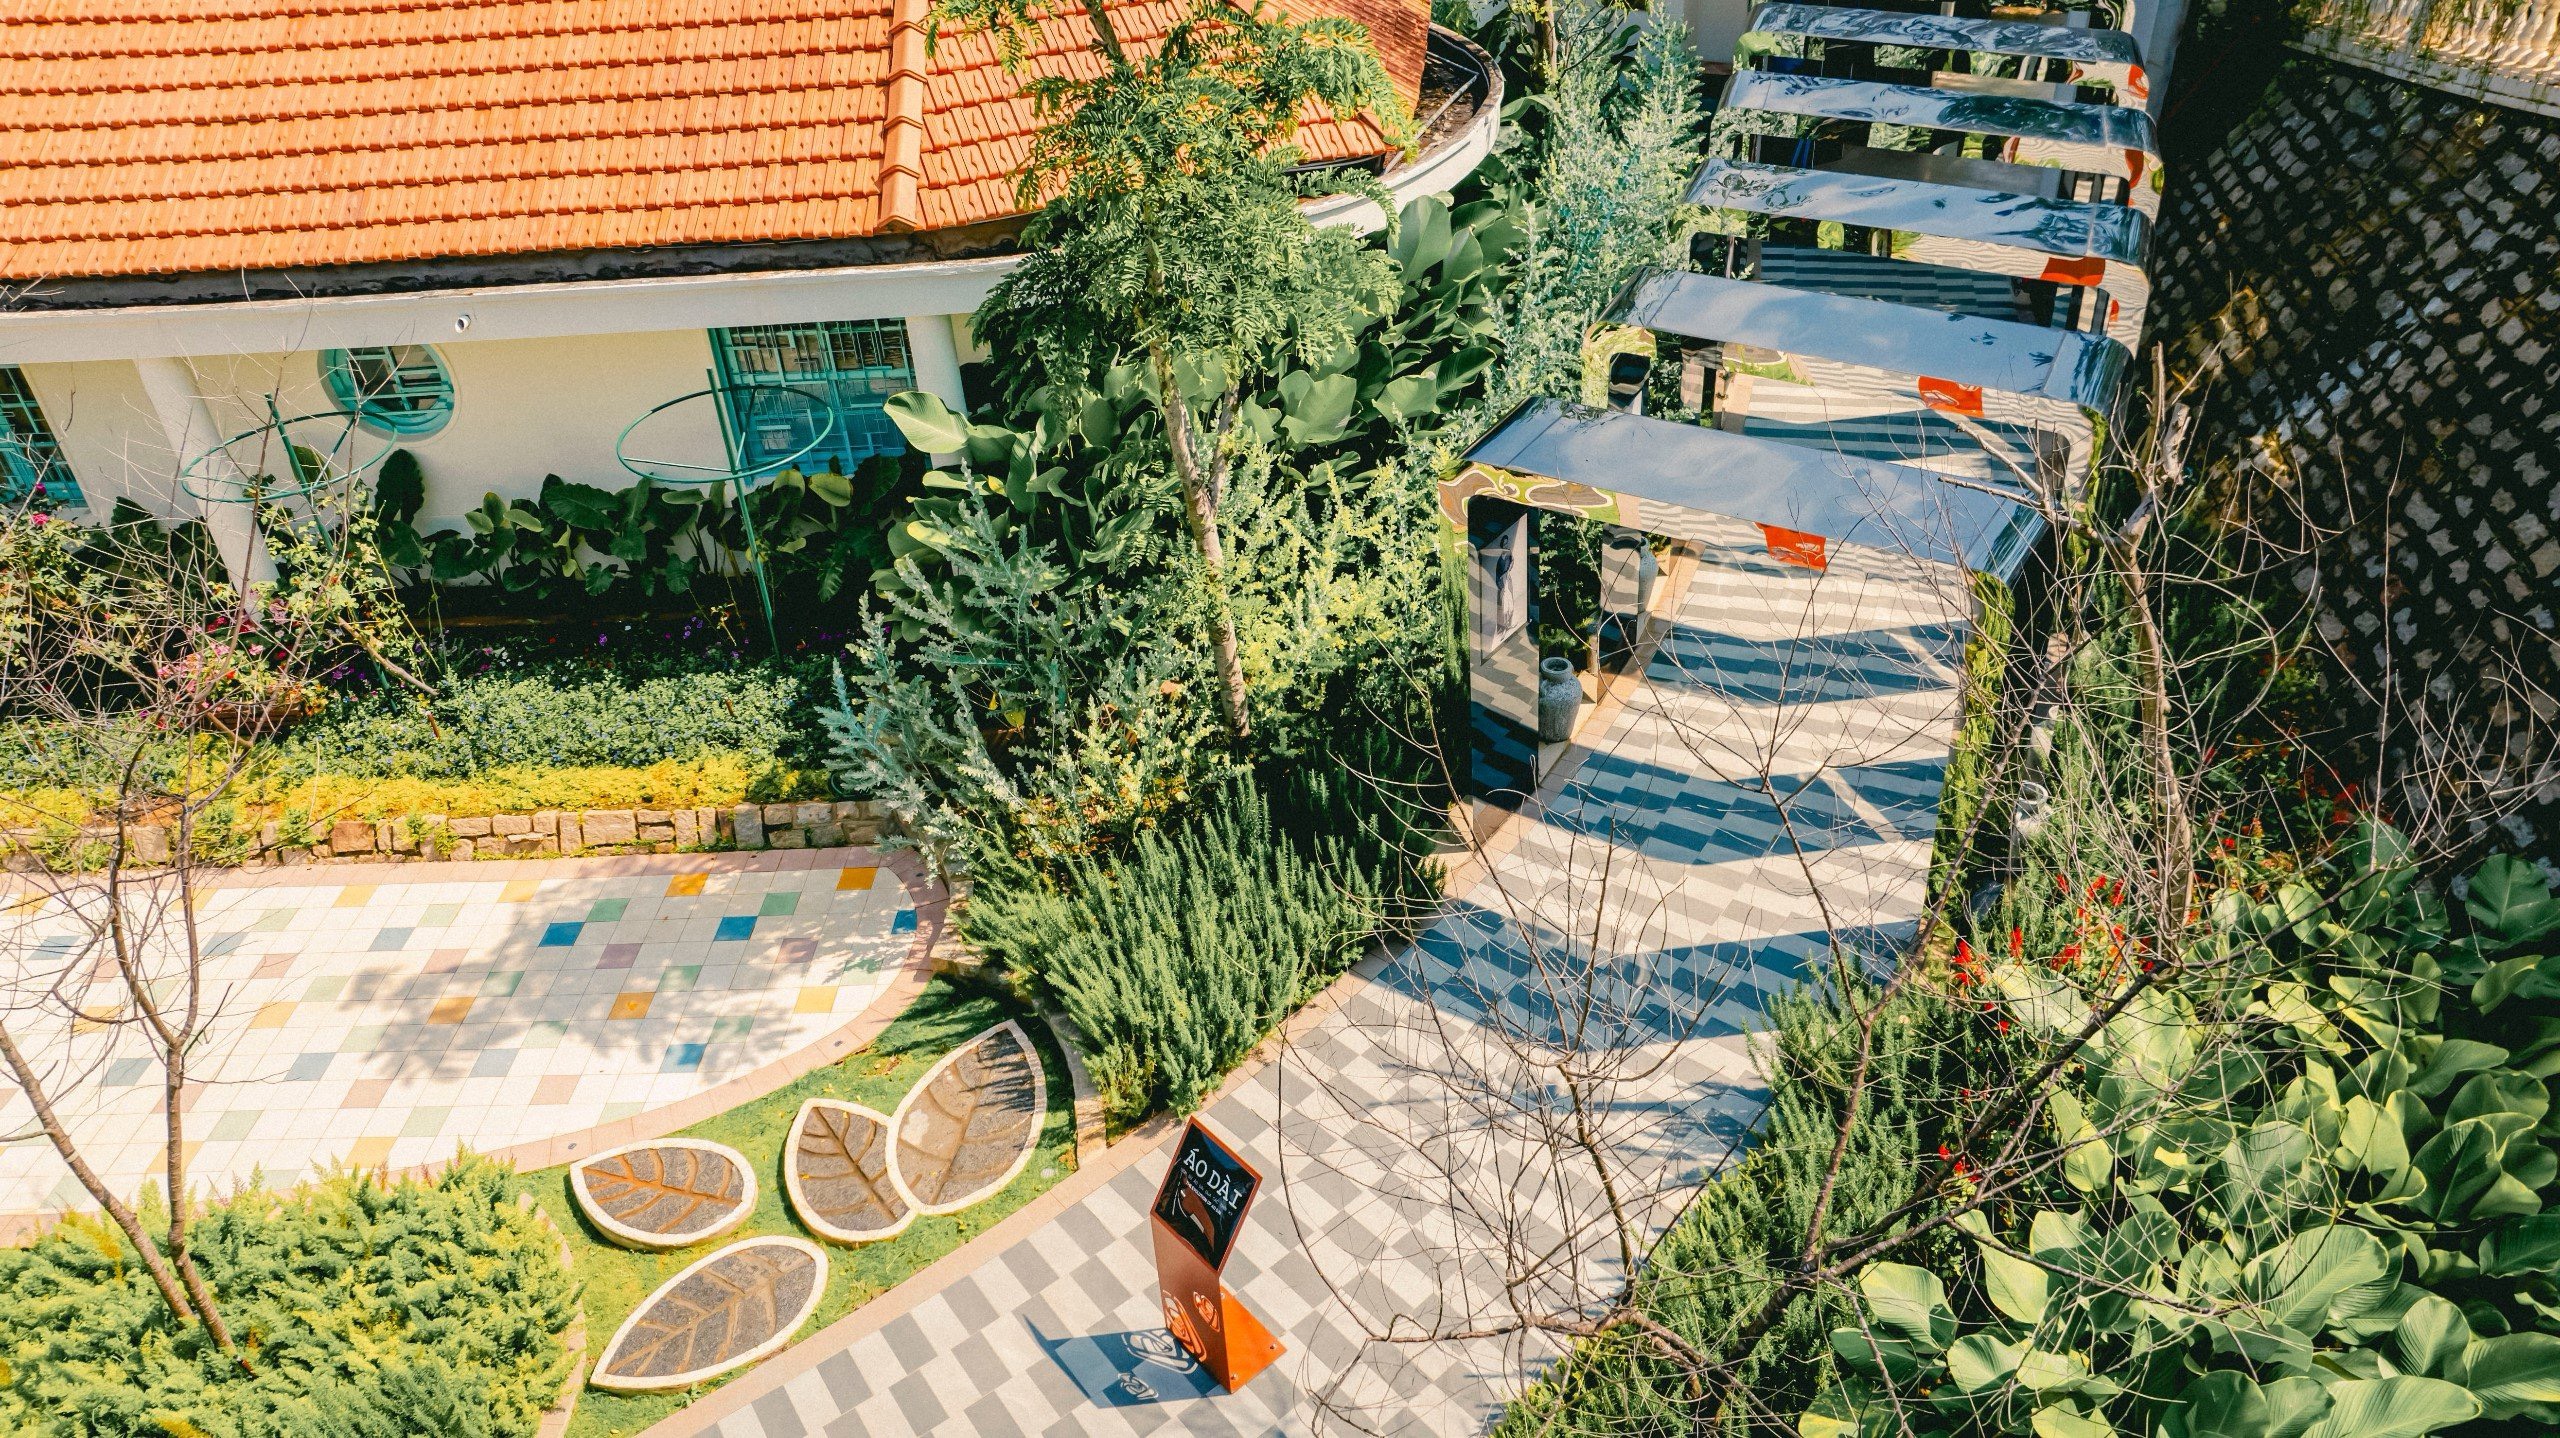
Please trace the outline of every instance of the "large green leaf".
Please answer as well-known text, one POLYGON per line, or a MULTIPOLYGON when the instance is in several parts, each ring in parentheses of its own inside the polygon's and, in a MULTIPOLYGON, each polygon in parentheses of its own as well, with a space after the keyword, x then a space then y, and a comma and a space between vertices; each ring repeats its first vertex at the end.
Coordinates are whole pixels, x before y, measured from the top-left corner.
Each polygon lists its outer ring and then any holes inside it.
POLYGON ((1992 1304, 2003 1314, 2019 1323, 2032 1326, 2042 1321, 2048 1300, 2049 1276, 2046 1269, 1985 1243, 1981 1248, 1985 1290, 1992 1304))
POLYGON ((1954 1336, 1955 1322, 1941 1279, 1924 1268, 1898 1263, 1869 1264, 1859 1275, 1858 1284, 1876 1325, 1890 1331, 1924 1353, 1941 1353, 1954 1336))
POLYGON ((940 396, 920 390, 910 390, 891 396, 884 406, 886 414, 910 445, 919 451, 944 454, 961 452, 966 446, 970 427, 965 418, 951 410, 940 396))
POLYGON ((2333 1305, 2354 1299, 2395 1281, 2387 1252, 2371 1233, 2340 1224, 2305 1229, 2252 1260, 2242 1275, 2241 1293, 2255 1304, 2254 1319, 2312 1334, 2328 1325, 2333 1305))
POLYGON ((1378 409, 1395 421, 1408 424, 1430 413, 1436 406, 1441 388, 1432 375, 1415 374, 1400 377, 1387 383, 1374 400, 1378 409))
POLYGON ((2478 1257, 2482 1273, 2493 1276, 2510 1276, 2551 1272, 2560 1268, 2560 1212, 2543 1212, 2511 1219, 2491 1231, 2482 1243, 2478 1257))
POLYGON ((2560 900, 2555 900, 2540 872, 2531 864, 2515 856, 2501 854, 2488 859, 2470 877, 2464 904, 2472 918, 2510 943, 2524 943, 2560 925, 2560 900))
POLYGON ((2445 1367, 2444 1378, 2468 1389, 2483 1404, 2488 1418, 2509 1418, 2541 1405, 2560 1404, 2560 1337, 2539 1333, 2519 1333, 2477 1340, 2445 1367))
POLYGON ((2365 1380, 2344 1380, 2328 1385, 2329 1413, 2308 1432, 2310 1438, 2419 1438, 2477 1417, 2483 1407, 2470 1393, 2452 1383, 2424 1377, 2404 1376, 2365 1380))
POLYGON ((2059 1405, 2038 1410, 2031 1419, 2031 1428, 2038 1438, 2116 1438, 2117 1430, 2101 1416, 2090 1416, 2059 1405))
POLYGON ((2006 1382, 2015 1374, 2029 1347, 2024 1341, 2008 1342, 1989 1334, 1977 1333, 1958 1338, 1947 1350, 1948 1375, 1958 1388, 1968 1393, 1978 1392, 2006 1382))
POLYGON ((1333 443, 1344 436, 1355 409, 1359 388, 1357 380, 1347 374, 1330 375, 1317 379, 1300 370, 1283 379, 1281 387, 1284 412, 1283 428, 1293 443, 1303 445, 1333 443))
POLYGON ((2435 1294, 2425 1294, 2412 1304, 2393 1332, 2392 1340, 2406 1372, 2434 1376, 2447 1362, 2461 1355, 2472 1341, 2470 1325, 2457 1305, 2435 1294))

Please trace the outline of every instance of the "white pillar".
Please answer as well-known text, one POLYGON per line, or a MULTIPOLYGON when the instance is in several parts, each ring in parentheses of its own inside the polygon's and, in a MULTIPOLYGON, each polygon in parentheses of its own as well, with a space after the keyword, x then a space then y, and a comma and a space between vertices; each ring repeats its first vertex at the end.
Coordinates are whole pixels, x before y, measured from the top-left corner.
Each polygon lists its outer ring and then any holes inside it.
MULTIPOLYGON (((941 398, 954 412, 964 415, 968 412, 950 316, 933 315, 905 317, 911 366, 917 388, 941 398)), ((955 456, 938 454, 931 457, 937 465, 949 462, 955 456)))
POLYGON ((226 502, 185 495, 186 467, 202 458, 195 487, 217 495, 243 492, 246 484, 226 452, 213 452, 225 438, 197 390, 191 370, 183 358, 154 357, 135 360, 141 381, 173 455, 169 475, 173 504, 183 497, 193 502, 236 589, 275 578, 272 561, 257 542, 254 509, 247 502, 226 502))

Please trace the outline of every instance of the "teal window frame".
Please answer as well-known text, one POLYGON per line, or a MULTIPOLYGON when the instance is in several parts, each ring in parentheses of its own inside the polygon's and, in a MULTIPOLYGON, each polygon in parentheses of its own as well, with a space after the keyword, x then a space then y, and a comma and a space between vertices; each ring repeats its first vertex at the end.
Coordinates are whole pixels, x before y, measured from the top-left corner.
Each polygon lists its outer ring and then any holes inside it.
POLYGON ((31 498, 40 485, 46 499, 67 507, 87 508, 84 494, 23 372, 16 366, 0 365, 0 502, 16 504, 31 498))
POLYGON ((813 437, 802 412, 787 404, 756 404, 756 389, 783 388, 823 397, 835 421, 831 429, 801 468, 846 473, 868 456, 903 454, 908 446, 884 411, 889 396, 915 388, 913 362, 904 320, 890 319, 755 326, 710 331, 716 382, 723 396, 730 460, 740 473, 764 478, 760 457, 805 451, 813 437))
POLYGON ((365 428, 400 438, 422 438, 440 432, 454 411, 454 392, 449 369, 434 348, 422 344, 323 350, 318 360, 324 386, 336 407, 354 413, 365 428))

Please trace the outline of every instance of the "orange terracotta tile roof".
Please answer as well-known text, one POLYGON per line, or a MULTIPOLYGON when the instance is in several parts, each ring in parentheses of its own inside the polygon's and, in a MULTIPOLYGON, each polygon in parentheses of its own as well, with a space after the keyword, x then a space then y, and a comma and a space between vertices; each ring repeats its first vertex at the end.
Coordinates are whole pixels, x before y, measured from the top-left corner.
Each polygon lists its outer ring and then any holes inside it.
MULTIPOLYGON (((1015 214, 1014 179, 1035 120, 988 38, 946 36, 926 54, 927 0, 0 0, 0 277, 15 280, 189 273, 656 246, 846 238, 967 225, 1015 214)), ((1292 12, 1346 14, 1363 22, 1409 100, 1419 89, 1428 11, 1426 0, 1289 0, 1292 12)), ((1080 9, 1043 23, 1025 73, 1091 68, 1080 9)), ((1350 159, 1386 148, 1367 124, 1308 125, 1300 143, 1313 159, 1350 159)), ((1181 11, 1171 0, 1114 0, 1115 28, 1132 44, 1158 40, 1181 11)))

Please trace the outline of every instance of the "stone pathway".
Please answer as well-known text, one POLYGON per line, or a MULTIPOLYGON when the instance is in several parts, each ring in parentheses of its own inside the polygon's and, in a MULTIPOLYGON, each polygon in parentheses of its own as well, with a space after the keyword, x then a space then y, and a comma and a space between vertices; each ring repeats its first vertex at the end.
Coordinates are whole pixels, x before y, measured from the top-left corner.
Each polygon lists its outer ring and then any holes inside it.
POLYGON ((1863 961, 1910 933, 1920 910, 1970 599, 1962 575, 1863 550, 1838 552, 1824 573, 1772 563, 1755 531, 1712 532, 1671 636, 1568 781, 1488 844, 1489 861, 1419 942, 1335 984, 1271 1060, 1234 1080, 1204 1116, 1266 1174, 1225 1278, 1290 1350, 1240 1394, 1218 1394, 1162 1332, 1144 1212, 1168 1158, 1163 1141, 1111 1150, 1060 1205, 1027 1214, 652 1430, 652 1438, 853 1435, 1476 1433, 1563 1344, 1521 1320, 1586 1310, 1740 1139, 1760 1099, 1742 1039, 1765 997, 1798 983, 1814 963, 1863 961), (1539 1059, 1562 1050, 1580 1061, 1576 1091, 1539 1059), (1611 1206, 1589 1154, 1604 1153, 1618 1202, 1611 1206))
MULTIPOLYGON (((198 1060, 187 1112, 195 1183, 223 1191, 257 1174, 279 1187, 338 1164, 405 1169, 443 1161, 465 1146, 534 1167, 692 1123, 841 1055, 921 955, 941 908, 907 857, 842 850, 306 868, 233 876, 198 897, 212 1000, 221 1006, 198 1060)), ((0 953, 13 957, 12 998, 80 1015, 17 1024, 39 1066, 57 1077, 56 1104, 107 1181, 129 1196, 157 1178, 164 1145, 158 1068, 125 1018, 112 959, 62 897, 0 888, 0 953)), ((0 1145, 0 1226, 22 1232, 49 1213, 93 1207, 41 1134, 0 1145)), ((0 1104, 0 1134, 30 1132, 30 1108, 12 1086, 0 1104)))

